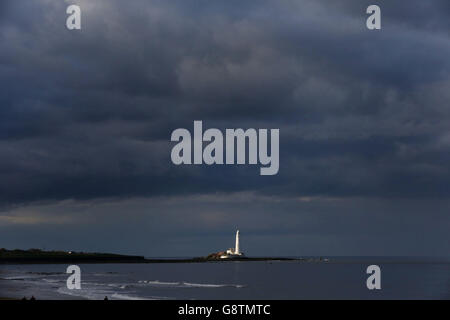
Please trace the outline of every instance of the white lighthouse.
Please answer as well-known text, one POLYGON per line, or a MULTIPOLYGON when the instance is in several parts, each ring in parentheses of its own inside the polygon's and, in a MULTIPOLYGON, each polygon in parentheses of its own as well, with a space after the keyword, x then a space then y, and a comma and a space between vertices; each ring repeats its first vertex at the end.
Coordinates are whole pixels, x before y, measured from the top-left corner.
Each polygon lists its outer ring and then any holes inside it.
POLYGON ((236 234, 235 243, 235 247, 234 254, 239 255, 240 255, 239 244, 239 230, 237 230, 236 234))
POLYGON ((243 252, 240 251, 240 245, 239 230, 237 230, 235 238, 235 248, 231 248, 226 251, 226 254, 225 254, 219 257, 221 258, 224 259, 232 258, 236 258, 244 255, 243 252))

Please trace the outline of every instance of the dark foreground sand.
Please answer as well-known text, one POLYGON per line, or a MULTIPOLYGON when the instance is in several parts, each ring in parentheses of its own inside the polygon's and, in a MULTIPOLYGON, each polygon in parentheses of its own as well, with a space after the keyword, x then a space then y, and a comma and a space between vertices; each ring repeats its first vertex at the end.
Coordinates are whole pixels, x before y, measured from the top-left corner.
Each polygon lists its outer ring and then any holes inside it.
POLYGON ((24 297, 23 292, 22 293, 19 289, 20 287, 16 285, 16 284, 6 280, 0 279, 0 301, 11 300, 19 300, 24 297))

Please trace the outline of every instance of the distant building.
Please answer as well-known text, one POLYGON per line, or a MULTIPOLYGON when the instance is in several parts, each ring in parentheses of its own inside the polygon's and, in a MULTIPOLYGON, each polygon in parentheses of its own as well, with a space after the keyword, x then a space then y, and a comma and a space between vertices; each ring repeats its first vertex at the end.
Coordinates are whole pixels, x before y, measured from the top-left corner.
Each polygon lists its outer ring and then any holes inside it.
POLYGON ((225 259, 232 258, 240 257, 244 255, 244 253, 240 251, 240 247, 239 230, 237 230, 236 234, 235 243, 235 247, 233 248, 228 249, 226 252, 226 254, 220 256, 221 259, 225 259))

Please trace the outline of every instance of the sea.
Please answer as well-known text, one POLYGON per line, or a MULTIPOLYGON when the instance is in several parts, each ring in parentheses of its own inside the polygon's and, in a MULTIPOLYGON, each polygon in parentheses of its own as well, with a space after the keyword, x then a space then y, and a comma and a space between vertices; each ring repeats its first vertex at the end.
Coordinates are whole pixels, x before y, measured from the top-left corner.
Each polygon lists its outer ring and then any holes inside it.
POLYGON ((66 272, 68 266, 59 264, 21 265, 0 265, 0 297, 19 298, 33 296, 39 300, 93 299, 141 300, 216 299, 222 300, 241 299, 268 300, 289 299, 446 299, 450 299, 450 257, 330 257, 320 260, 311 257, 301 261, 237 261, 194 263, 108 264, 79 264, 81 271, 81 289, 68 290, 66 282, 69 276, 66 272), (369 290, 366 283, 369 276, 366 269, 371 265, 380 266, 380 279, 381 289, 369 290))

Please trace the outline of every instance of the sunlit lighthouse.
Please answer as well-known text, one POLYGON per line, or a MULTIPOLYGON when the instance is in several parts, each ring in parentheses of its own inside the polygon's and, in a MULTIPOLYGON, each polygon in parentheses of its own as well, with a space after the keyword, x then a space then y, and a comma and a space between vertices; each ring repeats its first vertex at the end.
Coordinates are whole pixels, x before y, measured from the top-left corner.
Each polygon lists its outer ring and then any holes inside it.
POLYGON ((235 251, 234 253, 238 255, 240 255, 239 244, 239 231, 238 229, 236 233, 235 244, 235 251))
POLYGON ((235 247, 233 248, 228 249, 226 252, 226 254, 221 255, 220 258, 223 259, 238 257, 245 255, 240 250, 240 245, 239 230, 237 230, 235 240, 235 247))

